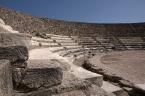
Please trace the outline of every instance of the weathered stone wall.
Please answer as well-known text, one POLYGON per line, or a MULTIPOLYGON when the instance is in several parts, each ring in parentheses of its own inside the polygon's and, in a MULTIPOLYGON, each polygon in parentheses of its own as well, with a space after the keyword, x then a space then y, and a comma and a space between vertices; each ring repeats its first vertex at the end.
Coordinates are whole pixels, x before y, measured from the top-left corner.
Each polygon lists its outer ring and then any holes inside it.
POLYGON ((12 96, 13 87, 12 82, 12 72, 10 71, 12 71, 10 66, 11 66, 10 62, 7 60, 0 60, 0 96, 12 96))
POLYGON ((30 15, 21 13, 16 11, 4 8, 0 8, 0 18, 2 18, 5 22, 6 24, 11 26, 16 30, 17 30, 22 33, 27 33, 36 34, 37 32, 46 33, 50 33, 68 35, 80 35, 87 36, 91 35, 95 36, 106 35, 104 36, 113 35, 111 34, 118 36, 144 36, 145 34, 145 23, 124 24, 103 24, 85 23, 73 22, 69 22, 58 20, 56 20, 44 18, 35 17, 30 15))

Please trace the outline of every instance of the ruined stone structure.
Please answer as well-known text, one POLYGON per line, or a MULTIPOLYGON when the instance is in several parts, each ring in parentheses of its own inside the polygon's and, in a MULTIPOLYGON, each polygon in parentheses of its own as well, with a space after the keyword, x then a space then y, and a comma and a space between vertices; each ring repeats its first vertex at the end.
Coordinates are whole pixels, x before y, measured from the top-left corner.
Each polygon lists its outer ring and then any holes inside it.
MULTIPOLYGON (((142 71, 136 73, 140 74, 144 74, 144 65, 142 62, 144 62, 143 53, 145 49, 145 23, 119 24, 98 24, 90 23, 72 22, 57 20, 46 18, 35 17, 28 14, 21 13, 16 11, 4 8, 0 8, 0 74, 2 78, 0 80, 0 95, 5 96, 144 96, 145 89, 144 88, 145 84, 144 76, 139 76, 140 80, 136 80, 137 82, 131 78, 137 78, 137 76, 128 76, 126 79, 123 73, 125 73, 125 68, 121 69, 122 67, 122 63, 116 61, 123 61, 127 66, 126 60, 121 53, 127 54, 130 52, 140 52, 139 56, 141 53, 140 60, 143 60, 139 63, 141 68, 131 62, 133 66, 127 68, 133 69, 132 67, 142 71), (119 68, 119 70, 124 70, 124 72, 114 70, 115 68, 119 68), (116 65, 113 65, 115 61, 116 65), (118 56, 120 58, 115 58, 118 56), (111 70, 110 65, 112 68, 111 70)), ((135 72, 134 69, 132 73, 127 71, 129 75, 135 72)))

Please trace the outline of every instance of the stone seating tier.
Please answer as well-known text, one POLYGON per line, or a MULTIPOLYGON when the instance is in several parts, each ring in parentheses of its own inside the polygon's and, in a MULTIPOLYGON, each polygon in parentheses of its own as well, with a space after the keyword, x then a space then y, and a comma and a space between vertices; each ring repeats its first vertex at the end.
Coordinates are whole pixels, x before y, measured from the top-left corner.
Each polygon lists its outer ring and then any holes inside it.
POLYGON ((77 43, 60 43, 62 47, 63 46, 77 46, 79 44, 77 43))
POLYGON ((48 49, 53 52, 58 52, 64 50, 64 47, 52 47, 48 49))
POLYGON ((65 48, 70 49, 82 48, 82 46, 80 45, 75 45, 73 46, 65 46, 65 48))
POLYGON ((37 37, 32 37, 31 40, 41 42, 53 42, 53 40, 51 39, 45 39, 37 37))
POLYGON ((65 38, 69 38, 69 36, 64 35, 60 35, 50 34, 46 34, 47 36, 52 37, 56 37, 60 38, 58 37, 65 38))
POLYGON ((58 40, 57 38, 56 42, 61 43, 73 43, 76 42, 70 39, 66 40, 68 39, 60 39, 58 40))
POLYGON ((50 43, 47 43, 34 41, 31 40, 31 42, 32 46, 39 47, 56 47, 61 46, 57 44, 59 43, 52 43, 54 42, 50 43))
POLYGON ((56 40, 71 40, 73 38, 65 37, 51 37, 51 39, 56 40))

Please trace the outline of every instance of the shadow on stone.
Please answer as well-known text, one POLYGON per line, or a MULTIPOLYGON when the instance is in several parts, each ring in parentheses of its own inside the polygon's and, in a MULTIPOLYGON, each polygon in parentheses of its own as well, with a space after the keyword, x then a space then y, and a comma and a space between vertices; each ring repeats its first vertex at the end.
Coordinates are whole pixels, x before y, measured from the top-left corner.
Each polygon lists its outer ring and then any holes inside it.
POLYGON ((22 80, 14 83, 18 85, 15 85, 17 90, 19 90, 23 92, 29 92, 35 90, 49 88, 53 86, 61 84, 62 80, 63 73, 61 69, 59 68, 46 68, 42 69, 29 69, 27 70, 25 75, 23 75, 25 76, 20 79, 22 80))
POLYGON ((22 46, 12 46, 10 47, 0 47, 0 59, 6 59, 10 61, 11 63, 20 62, 26 62, 24 61, 28 60, 28 49, 26 47, 22 46))

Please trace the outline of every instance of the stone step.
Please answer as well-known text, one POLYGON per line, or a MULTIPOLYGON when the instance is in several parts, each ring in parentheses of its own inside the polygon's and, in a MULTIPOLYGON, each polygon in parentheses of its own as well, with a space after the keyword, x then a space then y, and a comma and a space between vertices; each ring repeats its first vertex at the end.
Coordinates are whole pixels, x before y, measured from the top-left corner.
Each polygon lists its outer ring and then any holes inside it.
POLYGON ((75 43, 59 43, 63 46, 77 46, 79 44, 75 43))
POLYGON ((53 42, 53 40, 51 39, 46 39, 38 37, 32 37, 31 40, 32 40, 40 42, 53 42))
POLYGON ((74 43, 74 41, 72 40, 56 40, 56 42, 61 43, 74 43))
POLYGON ((58 37, 65 38, 69 38, 69 36, 64 35, 60 35, 50 34, 46 34, 47 36, 54 37, 58 37))
POLYGON ((57 46, 58 44, 59 43, 50 42, 52 43, 44 42, 40 42, 31 40, 32 47, 33 46, 47 46, 45 45, 50 46, 57 46))
POLYGON ((49 49, 53 52, 57 52, 65 50, 64 49, 64 47, 53 47, 49 49))
POLYGON ((51 39, 58 40, 72 40, 72 38, 66 37, 51 37, 51 39))
POLYGON ((104 89, 107 93, 112 94, 113 96, 128 96, 127 93, 123 89, 117 86, 114 85, 109 82, 106 81, 103 81, 102 89, 104 89), (114 94, 114 95, 113 94, 114 94))
POLYGON ((71 73, 72 73, 77 77, 84 80, 87 80, 93 84, 97 85, 97 86, 101 87, 103 83, 103 76, 102 75, 91 72, 81 67, 74 65, 72 65, 71 73))
POLYGON ((82 52, 75 52, 70 54, 64 55, 67 57, 73 57, 75 54, 77 57, 84 54, 84 51, 80 51, 82 52))
POLYGON ((134 86, 136 90, 141 92, 144 93, 145 93, 145 84, 135 84, 134 86))
MULTIPOLYGON (((24 94, 17 92, 16 92, 14 96, 51 96, 51 95, 47 95, 50 94, 51 94, 51 93, 55 95, 52 95, 52 96, 108 96, 106 92, 104 92, 104 90, 97 86, 93 85, 85 80, 82 80, 78 78, 70 72, 64 72, 62 82, 61 84, 53 87, 49 89, 38 90, 28 93, 22 93, 24 94), (91 93, 90 91, 91 89, 91 93)), ((109 96, 111 96, 110 94, 109 96)))
POLYGON ((68 49, 72 49, 81 48, 83 47, 80 45, 75 45, 73 46, 64 46, 68 49))

